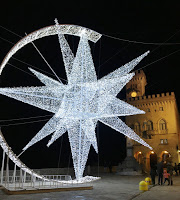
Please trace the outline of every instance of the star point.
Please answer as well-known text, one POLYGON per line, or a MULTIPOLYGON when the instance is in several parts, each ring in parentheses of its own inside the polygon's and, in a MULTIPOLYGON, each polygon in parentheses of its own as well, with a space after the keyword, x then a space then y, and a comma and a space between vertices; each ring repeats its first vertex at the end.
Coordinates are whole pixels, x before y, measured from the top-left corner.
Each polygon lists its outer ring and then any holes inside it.
POLYGON ((64 36, 59 33, 58 37, 65 67, 68 83, 66 85, 47 76, 31 68, 28 69, 46 86, 36 87, 1 88, 0 93, 15 99, 34 106, 54 113, 54 115, 42 128, 23 149, 24 151, 47 136, 53 133, 53 134, 47 145, 48 147, 67 131, 70 143, 76 177, 78 179, 82 177, 91 144, 97 153, 98 152, 98 148, 95 130, 97 122, 100 121, 115 130, 151 149, 151 147, 123 122, 117 116, 123 116, 139 114, 143 114, 144 112, 129 104, 118 99, 116 96, 126 84, 134 75, 134 73, 128 73, 149 53, 147 52, 104 77, 98 80, 96 74, 90 48, 87 38, 82 37, 81 36, 75 58, 64 36))

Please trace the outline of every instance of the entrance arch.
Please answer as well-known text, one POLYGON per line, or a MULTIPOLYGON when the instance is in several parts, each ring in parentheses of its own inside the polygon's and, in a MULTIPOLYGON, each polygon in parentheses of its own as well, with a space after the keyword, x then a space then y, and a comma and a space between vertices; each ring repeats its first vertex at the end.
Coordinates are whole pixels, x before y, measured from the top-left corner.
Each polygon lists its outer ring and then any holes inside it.
POLYGON ((134 156, 136 160, 139 164, 142 164, 143 162, 143 157, 144 157, 142 152, 140 151, 139 151, 135 153, 134 156))
POLYGON ((156 153, 152 151, 150 154, 150 167, 156 165, 157 165, 157 154, 156 153))
POLYGON ((168 151, 164 150, 166 151, 162 151, 160 157, 165 163, 171 160, 171 155, 168 151))
POLYGON ((151 166, 158 164, 157 163, 157 155, 154 151, 150 151, 147 153, 146 162, 146 169, 149 173, 151 166))

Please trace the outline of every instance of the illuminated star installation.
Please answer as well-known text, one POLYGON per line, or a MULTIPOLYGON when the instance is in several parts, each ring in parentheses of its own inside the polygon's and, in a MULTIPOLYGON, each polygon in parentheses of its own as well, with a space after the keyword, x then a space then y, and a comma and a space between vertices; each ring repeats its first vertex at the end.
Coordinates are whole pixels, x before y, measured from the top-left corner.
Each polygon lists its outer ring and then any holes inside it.
POLYGON ((58 37, 65 67, 68 83, 64 84, 30 68, 28 69, 46 86, 36 87, 27 87, 5 88, 0 88, 0 93, 7 96, 42 109, 54 113, 54 115, 23 149, 24 151, 34 144, 51 134, 53 134, 47 145, 48 147, 67 131, 70 143, 76 179, 78 180, 82 178, 91 144, 98 154, 98 148, 95 130, 97 122, 99 121, 132 139, 151 149, 153 149, 123 122, 117 116, 123 116, 139 114, 144 114, 144 111, 140 110, 133 106, 116 98, 117 95, 126 84, 134 75, 134 73, 128 73, 150 52, 147 52, 109 74, 98 80, 96 74, 89 44, 87 39, 82 32, 75 58, 63 34, 58 33, 58 37))

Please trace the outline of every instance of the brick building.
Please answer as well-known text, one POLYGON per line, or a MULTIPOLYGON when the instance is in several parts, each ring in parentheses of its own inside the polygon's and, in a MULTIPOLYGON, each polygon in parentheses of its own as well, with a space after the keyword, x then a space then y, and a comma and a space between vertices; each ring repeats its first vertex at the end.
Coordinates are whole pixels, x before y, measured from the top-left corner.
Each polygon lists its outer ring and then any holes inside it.
POLYGON ((135 158, 143 167, 144 171, 148 172, 150 169, 150 164, 155 163, 163 159, 165 161, 168 159, 172 160, 173 164, 176 163, 180 163, 180 127, 179 114, 177 106, 174 92, 163 94, 165 93, 145 96, 145 87, 147 83, 145 73, 141 70, 136 72, 135 76, 133 78, 126 86, 126 98, 128 103, 146 112, 146 114, 137 115, 131 116, 126 116, 126 124, 130 127, 143 139, 151 146, 153 147, 153 151, 151 151, 147 148, 134 141, 130 142, 133 150, 133 154, 135 158))

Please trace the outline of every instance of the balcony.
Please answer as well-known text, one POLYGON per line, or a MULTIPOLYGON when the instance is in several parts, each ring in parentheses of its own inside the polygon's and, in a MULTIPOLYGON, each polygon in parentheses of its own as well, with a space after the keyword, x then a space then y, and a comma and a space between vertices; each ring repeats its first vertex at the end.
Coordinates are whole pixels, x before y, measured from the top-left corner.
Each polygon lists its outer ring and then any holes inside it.
POLYGON ((161 134, 167 134, 168 133, 168 129, 164 129, 166 130, 160 130, 158 131, 160 135, 161 134))
POLYGON ((149 135, 153 135, 152 136, 156 134, 158 132, 155 130, 147 130, 147 134, 149 135))
POLYGON ((141 133, 142 136, 142 139, 153 139, 153 137, 155 134, 155 130, 145 130, 147 131, 142 131, 142 135, 141 133))

